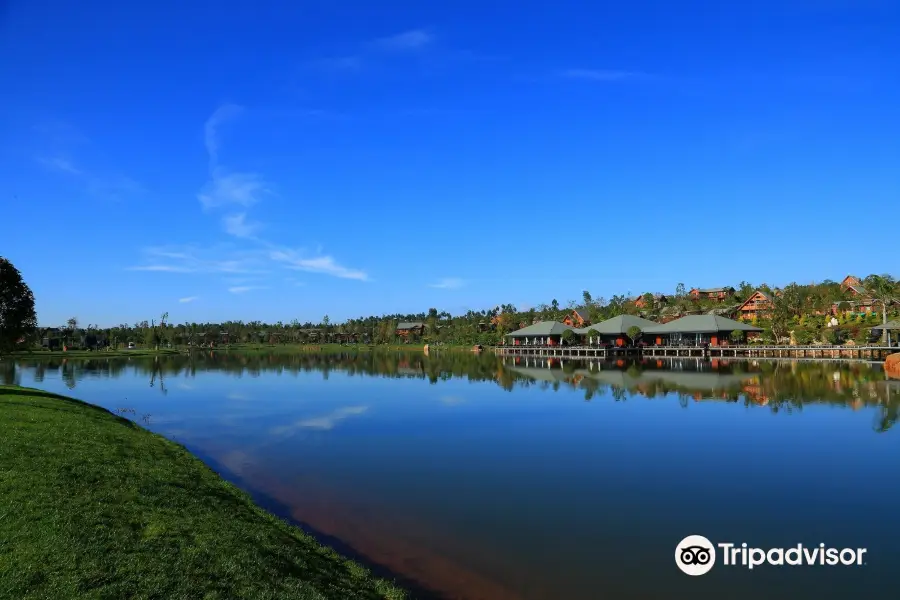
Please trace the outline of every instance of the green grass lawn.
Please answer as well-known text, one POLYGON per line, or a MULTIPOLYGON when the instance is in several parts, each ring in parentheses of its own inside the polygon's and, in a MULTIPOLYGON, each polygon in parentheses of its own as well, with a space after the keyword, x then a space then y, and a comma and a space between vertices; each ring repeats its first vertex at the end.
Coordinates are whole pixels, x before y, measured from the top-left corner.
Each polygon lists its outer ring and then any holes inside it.
POLYGON ((308 599, 405 598, 403 591, 324 547, 304 533, 255 506, 247 494, 228 483, 181 446, 98 407, 38 390, 0 386, 0 599, 227 599, 308 599))

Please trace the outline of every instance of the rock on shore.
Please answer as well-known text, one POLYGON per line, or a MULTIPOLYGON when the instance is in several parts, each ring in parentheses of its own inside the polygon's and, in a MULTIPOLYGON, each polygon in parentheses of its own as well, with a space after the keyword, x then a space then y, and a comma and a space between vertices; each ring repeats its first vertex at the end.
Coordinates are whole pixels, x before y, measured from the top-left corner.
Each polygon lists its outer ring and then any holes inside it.
POLYGON ((889 377, 900 379, 900 353, 895 353, 888 356, 885 361, 884 370, 889 377))

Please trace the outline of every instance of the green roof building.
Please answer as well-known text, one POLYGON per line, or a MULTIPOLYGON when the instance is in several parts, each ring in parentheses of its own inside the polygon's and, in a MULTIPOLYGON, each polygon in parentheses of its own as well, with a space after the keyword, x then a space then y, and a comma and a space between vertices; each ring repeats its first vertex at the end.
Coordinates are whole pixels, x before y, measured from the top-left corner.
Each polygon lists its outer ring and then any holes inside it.
POLYGON ((513 345, 548 345, 555 346, 560 344, 562 335, 566 331, 578 331, 573 328, 565 324, 552 321, 543 321, 506 334, 506 337, 512 339, 513 345))
POLYGON ((644 333, 651 338, 655 338, 656 345, 681 345, 698 346, 708 344, 714 346, 719 345, 729 340, 733 331, 741 331, 746 337, 761 333, 762 329, 745 323, 718 315, 705 314, 703 315, 690 315, 662 324, 647 328, 644 333))
POLYGON ((607 344, 611 343, 619 346, 628 345, 632 340, 626 336, 628 331, 631 327, 638 327, 642 332, 651 327, 658 326, 656 322, 633 315, 620 315, 595 324, 574 331, 584 337, 589 344, 607 344), (592 331, 599 335, 594 335, 592 331))

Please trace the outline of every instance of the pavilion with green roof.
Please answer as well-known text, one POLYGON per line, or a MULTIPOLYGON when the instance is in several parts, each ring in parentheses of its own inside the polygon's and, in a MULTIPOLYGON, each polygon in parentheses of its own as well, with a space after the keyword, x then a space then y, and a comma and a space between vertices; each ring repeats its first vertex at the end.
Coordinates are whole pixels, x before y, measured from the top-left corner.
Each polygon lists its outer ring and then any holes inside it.
POLYGON ((565 324, 553 321, 543 321, 506 334, 506 337, 511 339, 513 345, 519 345, 558 346, 561 342, 562 334, 566 331, 578 331, 573 328, 565 324))
POLYGON ((900 336, 900 320, 893 320, 883 324, 871 328, 871 332, 880 336, 887 332, 887 342, 890 346, 892 336, 900 336))
POLYGON ((646 335, 655 341, 655 345, 678 345, 699 346, 707 344, 717 346, 730 340, 732 332, 737 331, 743 332, 745 337, 761 333, 763 329, 748 324, 718 315, 704 314, 702 315, 688 315, 664 324, 659 324, 643 330, 646 335))
POLYGON ((595 324, 574 331, 584 337, 589 344, 613 344, 619 346, 628 345, 631 341, 626 334, 631 327, 637 327, 643 332, 650 327, 656 327, 658 323, 634 315, 620 315, 595 324), (597 335, 591 333, 595 331, 597 335))

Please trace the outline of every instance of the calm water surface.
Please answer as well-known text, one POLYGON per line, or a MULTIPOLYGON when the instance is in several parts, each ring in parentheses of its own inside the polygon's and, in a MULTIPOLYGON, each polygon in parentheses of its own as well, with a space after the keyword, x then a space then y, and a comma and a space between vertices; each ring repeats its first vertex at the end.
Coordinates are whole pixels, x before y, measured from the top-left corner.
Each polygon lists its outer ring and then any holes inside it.
POLYGON ((434 356, 396 354, 211 356, 22 362, 0 368, 0 379, 71 395, 113 410, 130 409, 126 416, 186 446, 270 508, 340 542, 374 563, 450 598, 546 600, 612 598, 897 598, 896 568, 900 558, 900 428, 894 428, 900 403, 900 382, 887 381, 879 366, 857 363, 678 361, 551 363, 454 353, 434 356), (687 577, 674 566, 675 544, 689 534, 761 547, 806 546, 868 547, 863 567, 761 567, 752 571, 718 565, 704 577, 687 577))

